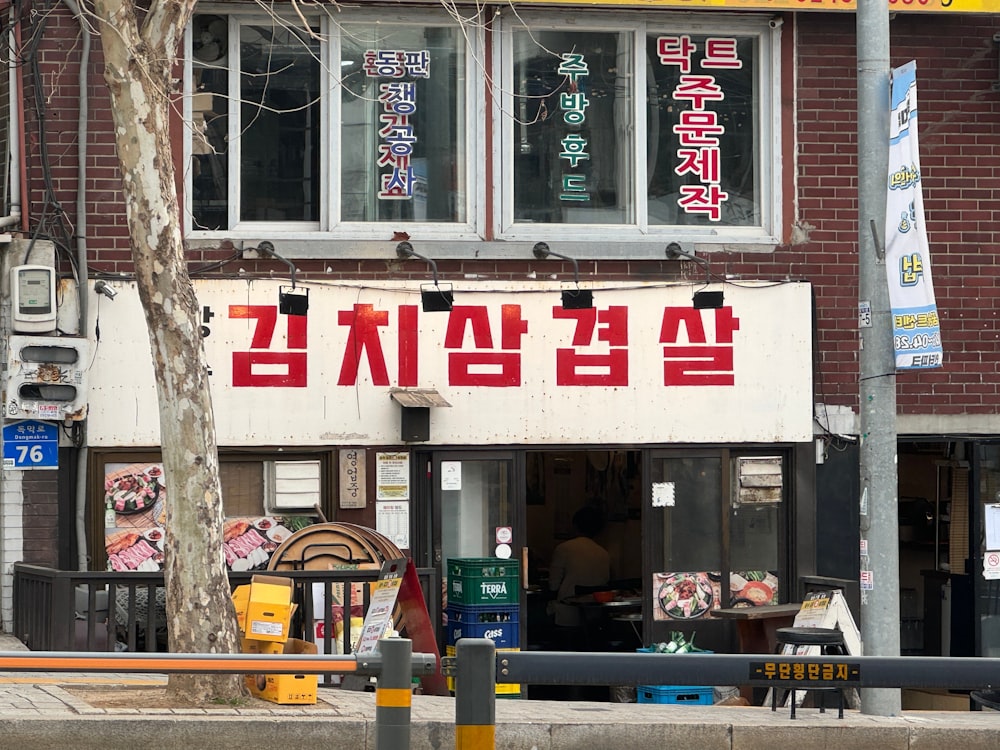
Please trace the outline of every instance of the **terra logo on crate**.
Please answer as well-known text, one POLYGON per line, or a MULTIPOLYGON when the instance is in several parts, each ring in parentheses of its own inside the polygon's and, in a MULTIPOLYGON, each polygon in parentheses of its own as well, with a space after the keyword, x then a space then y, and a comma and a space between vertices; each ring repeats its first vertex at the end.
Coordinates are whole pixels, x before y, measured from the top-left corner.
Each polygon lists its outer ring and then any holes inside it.
POLYGON ((491 599, 496 599, 502 597, 506 597, 508 593, 507 586, 505 581, 497 582, 481 582, 481 596, 491 599))

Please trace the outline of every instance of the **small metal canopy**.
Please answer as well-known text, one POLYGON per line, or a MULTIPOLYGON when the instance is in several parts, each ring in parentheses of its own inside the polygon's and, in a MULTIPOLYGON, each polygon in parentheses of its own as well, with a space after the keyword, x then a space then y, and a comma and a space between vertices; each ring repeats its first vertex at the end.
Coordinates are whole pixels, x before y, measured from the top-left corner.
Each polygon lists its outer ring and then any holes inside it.
POLYGON ((406 442, 421 442, 429 440, 429 416, 431 407, 451 407, 450 403, 441 396, 436 389, 409 389, 395 388, 390 391, 390 398, 401 406, 401 441, 406 442))

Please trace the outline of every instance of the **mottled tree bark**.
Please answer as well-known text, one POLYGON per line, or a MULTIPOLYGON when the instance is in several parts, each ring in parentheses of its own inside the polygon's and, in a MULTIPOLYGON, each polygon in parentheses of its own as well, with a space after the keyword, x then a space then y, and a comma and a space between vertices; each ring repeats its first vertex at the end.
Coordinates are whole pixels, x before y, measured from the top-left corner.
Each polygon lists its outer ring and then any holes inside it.
MULTIPOLYGON (((162 453, 169 496, 166 518, 165 570, 169 643, 171 652, 210 653, 239 653, 239 637, 223 553, 223 519, 216 440, 207 365, 198 319, 198 306, 185 260, 169 130, 170 99, 178 46, 196 0, 155 0, 146 12, 138 11, 132 0, 95 0, 105 63, 104 75, 110 94, 138 290, 147 322, 158 395, 162 453)), ((170 675, 167 690, 200 701, 232 701, 247 694, 241 675, 170 675)))

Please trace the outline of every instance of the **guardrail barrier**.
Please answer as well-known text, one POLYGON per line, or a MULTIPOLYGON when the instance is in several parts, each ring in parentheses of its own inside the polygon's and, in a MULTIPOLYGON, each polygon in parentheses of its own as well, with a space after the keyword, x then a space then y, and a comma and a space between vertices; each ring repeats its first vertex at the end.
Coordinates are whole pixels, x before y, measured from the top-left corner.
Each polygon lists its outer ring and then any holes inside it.
POLYGON ((228 673, 312 674, 335 673, 377 677, 375 726, 376 750, 409 750, 412 676, 433 675, 438 667, 436 654, 412 653, 412 641, 401 638, 388 638, 379 640, 379 649, 376 653, 360 655, 292 654, 175 654, 118 652, 114 653, 62 652, 0 652, 0 672, 98 672, 183 674, 188 673, 228 673))
POLYGON ((797 688, 940 688, 987 692, 1000 685, 1000 658, 964 657, 794 656, 790 655, 689 653, 683 654, 520 651, 497 650, 490 639, 464 638, 456 642, 456 657, 442 659, 442 670, 455 676, 456 750, 495 750, 495 686, 496 682, 545 685, 741 685, 782 689, 797 688))

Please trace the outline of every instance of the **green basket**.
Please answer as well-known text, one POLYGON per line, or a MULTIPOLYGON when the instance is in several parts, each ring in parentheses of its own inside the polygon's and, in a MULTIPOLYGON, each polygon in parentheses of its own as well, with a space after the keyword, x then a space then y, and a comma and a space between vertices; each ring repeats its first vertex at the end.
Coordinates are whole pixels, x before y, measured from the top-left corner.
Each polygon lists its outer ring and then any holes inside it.
POLYGON ((457 558, 448 560, 448 604, 473 605, 506 604, 519 604, 519 562, 515 560, 505 560, 497 558, 457 558))

